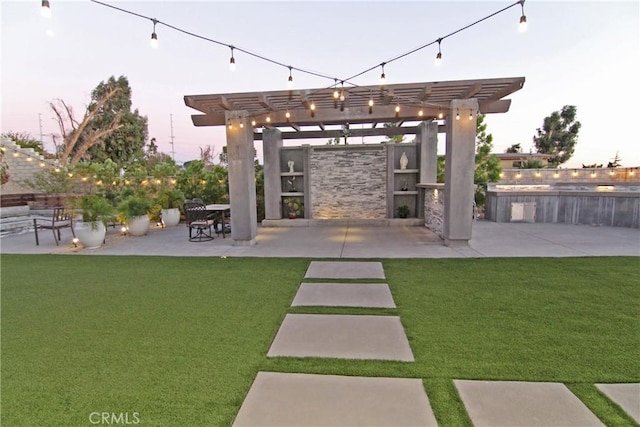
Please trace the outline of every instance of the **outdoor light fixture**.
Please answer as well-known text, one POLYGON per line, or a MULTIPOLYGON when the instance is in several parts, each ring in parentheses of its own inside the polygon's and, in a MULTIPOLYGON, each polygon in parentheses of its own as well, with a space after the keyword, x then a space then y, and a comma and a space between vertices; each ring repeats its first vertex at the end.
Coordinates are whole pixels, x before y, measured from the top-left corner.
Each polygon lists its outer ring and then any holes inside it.
POLYGON ((229 118, 227 122, 228 124, 228 128, 229 130, 233 129, 233 126, 230 119, 229 118))
POLYGON ((384 71, 384 67, 386 63, 384 62, 380 64, 381 66, 382 72, 380 78, 380 84, 385 84, 386 80, 386 76, 384 71))
POLYGON ((292 67, 293 66, 289 66, 289 75, 287 85, 290 88, 294 87, 293 86, 292 67))
POLYGON ((527 27, 527 21, 526 17, 524 13, 524 4, 525 0, 521 0, 520 2, 522 14, 520 18, 519 25, 519 31, 522 32, 526 31, 527 27))
POLYGON ((459 111, 458 109, 456 115, 456 120, 460 120, 460 116, 459 111))
POLYGON ((153 25, 153 31, 151 36, 151 40, 150 44, 153 49, 158 48, 159 44, 157 35, 155 31, 156 25, 158 21, 156 19, 152 19, 153 25))
POLYGON ((472 110, 470 110, 469 115, 469 120, 472 120, 473 118, 472 110))
POLYGON ((444 115, 443 117, 443 113, 441 110, 438 115, 438 119, 443 119, 444 115))
POLYGON ((442 39, 441 38, 437 40, 438 44, 438 52, 436 56, 435 63, 436 67, 440 65, 442 61, 441 44, 442 39))
POLYGON ((46 18, 50 18, 51 17, 51 13, 50 4, 48 0, 42 0, 41 15, 46 18))
POLYGON ((236 66, 235 62, 234 53, 234 47, 230 45, 231 55, 229 63, 229 67, 230 71, 234 71, 236 66))
POLYGON ((287 110, 285 116, 287 120, 289 120, 291 115, 290 114, 289 110, 288 112, 287 110))

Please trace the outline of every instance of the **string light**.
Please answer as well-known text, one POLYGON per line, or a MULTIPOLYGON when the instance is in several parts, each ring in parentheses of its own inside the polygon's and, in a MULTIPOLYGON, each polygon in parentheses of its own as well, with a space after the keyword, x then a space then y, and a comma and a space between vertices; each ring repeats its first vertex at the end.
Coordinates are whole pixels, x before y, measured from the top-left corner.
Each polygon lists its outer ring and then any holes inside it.
POLYGON ((373 98, 369 98, 371 99, 368 102, 369 110, 369 114, 372 114, 373 112, 373 107, 374 103, 373 98))
POLYGON ((472 120, 473 118, 472 110, 470 110, 469 113, 469 120, 472 120))
POLYGON ((398 103, 395 108, 395 114, 396 118, 398 118, 400 110, 400 106, 398 103))
POLYGON ((244 128, 244 123, 241 121, 239 124, 239 126, 241 129, 244 128))
POLYGON ((294 87, 293 86, 292 67, 293 66, 289 66, 289 75, 287 85, 290 88, 294 87))
POLYGON ((438 44, 438 52, 436 56, 435 63, 436 67, 437 66, 441 65, 442 60, 441 45, 442 38, 440 38, 437 40, 438 44))
POLYGON ((314 102, 313 101, 310 105, 311 117, 315 117, 315 111, 316 107, 314 102))
POLYGON ((234 71, 236 67, 236 65, 234 55, 234 46, 230 46, 231 54, 229 65, 229 67, 230 71, 234 71))
POLYGON ((287 120, 288 122, 291 116, 289 110, 287 110, 285 116, 287 120))
POLYGON ((156 49, 157 47, 158 49, 159 44, 157 35, 155 31, 156 25, 158 21, 154 18, 155 19, 151 19, 153 23, 153 31, 151 35, 151 41, 150 43, 152 48, 156 49))
MULTIPOLYGON (((155 32, 155 24, 160 23, 171 29, 192 37, 230 48, 231 50, 230 69, 235 63, 234 48, 248 55, 267 62, 286 68, 295 69, 300 72, 319 77, 332 80, 337 81, 335 77, 289 65, 253 52, 213 39, 200 35, 141 14, 136 13, 98 0, 89 0, 90 2, 145 19, 150 19, 154 24, 154 31, 152 35, 152 42, 157 43, 158 36, 155 32)), ((519 0, 499 10, 481 18, 465 26, 440 37, 433 41, 396 56, 381 63, 379 63, 348 78, 342 80, 342 82, 348 82, 360 76, 373 70, 378 67, 382 67, 382 73, 381 77, 386 77, 383 66, 403 58, 419 51, 438 42, 438 53, 436 56, 436 62, 438 65, 442 61, 441 42, 446 39, 464 31, 502 13, 515 6, 520 5, 522 10, 521 23, 526 23, 526 18, 523 7, 525 0, 519 0)), ((42 0, 43 8, 49 4, 49 0, 42 0)), ((334 100, 336 97, 337 88, 334 92, 334 100)))
POLYGON ((380 78, 380 84, 385 84, 386 82, 386 76, 384 71, 384 67, 386 63, 384 62, 380 64, 382 72, 380 78))
POLYGON ((46 18, 50 18, 51 16, 50 2, 47 0, 42 0, 41 15, 46 18))
POLYGON ((524 4, 525 0, 520 0, 519 3, 521 6, 521 10, 522 14, 520 18, 519 25, 519 31, 521 32, 525 32, 527 28, 527 21, 526 17, 524 13, 524 4))
POLYGON ((266 118, 266 122, 269 123, 271 122, 271 120, 270 116, 267 116, 266 118))
POLYGON ((255 120, 252 120, 251 123, 253 127, 255 127, 257 123, 255 120))
POLYGON ((424 113, 423 109, 421 108, 418 112, 418 116, 421 117, 423 117, 424 113))
POLYGON ((443 117, 443 113, 440 109, 440 111, 438 115, 438 119, 443 119, 444 115, 443 117))
POLYGON ((459 111, 458 109, 456 115, 456 120, 460 120, 460 116, 459 111))

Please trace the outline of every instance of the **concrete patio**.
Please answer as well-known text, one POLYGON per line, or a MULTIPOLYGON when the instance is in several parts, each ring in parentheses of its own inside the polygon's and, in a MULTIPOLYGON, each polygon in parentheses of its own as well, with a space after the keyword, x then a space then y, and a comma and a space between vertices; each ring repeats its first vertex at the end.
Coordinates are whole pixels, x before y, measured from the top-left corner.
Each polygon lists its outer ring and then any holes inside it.
POLYGON ((485 221, 478 221, 473 224, 473 236, 468 247, 446 247, 438 236, 422 226, 401 226, 379 227, 353 224, 327 227, 290 227, 276 228, 258 227, 257 244, 253 246, 236 246, 229 236, 224 240, 221 235, 212 241, 196 243, 187 241, 188 232, 183 224, 165 229, 152 227, 148 235, 141 237, 119 236, 119 228, 109 228, 105 246, 94 250, 73 247, 69 230, 63 230, 61 246, 56 246, 52 234, 40 233, 40 245, 36 246, 33 232, 2 237, 0 241, 0 254, 16 253, 20 254, 47 253, 103 255, 203 256, 345 258, 457 258, 480 257, 543 257, 594 256, 640 256, 640 229, 576 225, 532 223, 496 223, 485 221))

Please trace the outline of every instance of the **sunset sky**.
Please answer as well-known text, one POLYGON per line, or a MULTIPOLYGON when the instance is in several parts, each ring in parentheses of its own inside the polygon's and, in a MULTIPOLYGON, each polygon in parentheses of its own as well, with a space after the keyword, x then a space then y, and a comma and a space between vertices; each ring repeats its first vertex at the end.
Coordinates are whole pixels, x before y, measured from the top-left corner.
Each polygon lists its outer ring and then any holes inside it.
MULTIPOLYGON (((177 162, 198 158, 200 146, 213 145, 217 153, 225 143, 224 128, 194 128, 190 116, 198 113, 184 105, 183 95, 278 90, 285 89, 289 70, 236 52, 236 71, 229 71, 230 48, 189 36, 158 24, 159 49, 150 48, 151 21, 86 1, 50 1, 52 16, 47 19, 40 15, 40 0, 1 1, 1 131, 28 132, 40 140, 40 114, 45 147, 52 151, 51 136, 60 132, 47 103, 59 97, 72 105, 80 118, 95 86, 111 76, 126 75, 132 88, 134 108, 149 119, 149 137, 155 137, 162 152, 170 153, 171 115, 177 162)), ((527 0, 524 7, 529 27, 525 33, 518 32, 520 5, 442 41, 443 64, 433 65, 438 46, 428 47, 384 67, 389 83, 423 82, 525 76, 525 88, 513 94, 510 112, 488 116, 488 131, 494 135, 494 151, 501 152, 514 143, 521 143, 526 152, 533 148, 532 138, 546 115, 567 105, 576 105, 582 127, 574 157, 565 166, 580 166, 584 163, 608 163, 618 150, 624 166, 640 166, 640 139, 637 128, 640 64, 640 7, 638 1, 620 2, 548 2, 527 0)), ((170 1, 106 2, 199 35, 248 50, 286 64, 343 79, 445 35, 513 3, 498 1, 455 2, 414 1, 410 2, 332 1, 262 2, 170 1)), ((294 72, 295 88, 327 87, 331 81, 294 72)), ((377 84, 379 68, 354 80, 357 85, 377 84)), ((440 152, 444 150, 444 138, 441 134, 440 152)), ((382 137, 365 140, 378 142, 382 137)))

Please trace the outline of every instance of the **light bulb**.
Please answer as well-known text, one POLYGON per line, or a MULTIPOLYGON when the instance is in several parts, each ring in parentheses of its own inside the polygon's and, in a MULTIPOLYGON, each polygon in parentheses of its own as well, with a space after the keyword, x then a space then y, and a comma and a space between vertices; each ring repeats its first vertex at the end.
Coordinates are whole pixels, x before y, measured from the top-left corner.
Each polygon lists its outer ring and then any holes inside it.
POLYGON ((255 127, 257 123, 256 123, 255 119, 254 121, 253 119, 251 123, 253 127, 255 127))
POLYGON ((51 17, 51 13, 50 4, 48 0, 42 0, 41 15, 46 18, 50 18, 51 17))
POLYGON ((519 32, 525 32, 527 28, 527 20, 525 15, 522 15, 520 19, 519 26, 519 32))
POLYGON ((373 107, 374 103, 373 99, 370 99, 368 102, 369 107, 373 107))
POLYGON ((438 115, 438 117, 439 119, 443 119, 443 114, 441 110, 438 115))
POLYGON ((456 120, 460 120, 460 115, 458 111, 456 115, 456 120))
POLYGON ((398 104, 395 108, 395 112, 398 113, 400 112, 400 107, 398 104))
POLYGON ((234 47, 230 45, 231 55, 229 63, 229 67, 230 71, 234 71, 236 67, 236 65, 234 55, 234 47))
POLYGON ((336 88, 333 93, 333 95, 334 99, 338 99, 340 95, 339 91, 336 88))
POLYGON ((267 116, 266 118, 266 122, 269 123, 271 122, 271 120, 270 116, 267 116))
POLYGON ((380 78, 380 84, 384 84, 386 81, 386 76, 384 70, 385 63, 380 63, 382 72, 380 78))
POLYGON ((312 102, 310 106, 310 109, 313 111, 315 111, 316 107, 314 102, 312 102))
POLYGON ((240 122, 239 126, 240 128, 244 128, 244 123, 242 122, 240 122))
POLYGON ((438 52, 436 56, 435 63, 436 67, 437 66, 441 65, 442 59, 441 47, 441 43, 442 39, 438 39, 438 52))
POLYGON ((286 118, 289 119, 290 119, 290 115, 291 116, 289 111, 287 111, 285 115, 286 118))
POLYGON ((469 116, 469 120, 472 120, 473 119, 473 115, 471 111, 470 110, 469 116))
POLYGON ((424 113, 422 109, 420 109, 418 113, 418 116, 421 117, 425 114, 424 113))
POLYGON ((151 36, 151 39, 150 44, 152 48, 157 49, 159 46, 158 38, 156 33, 154 31, 151 36))
POLYGON ((292 68, 290 65, 289 70, 290 74, 289 75, 287 83, 288 88, 292 88, 293 86, 293 78, 291 72, 292 72, 292 68))

